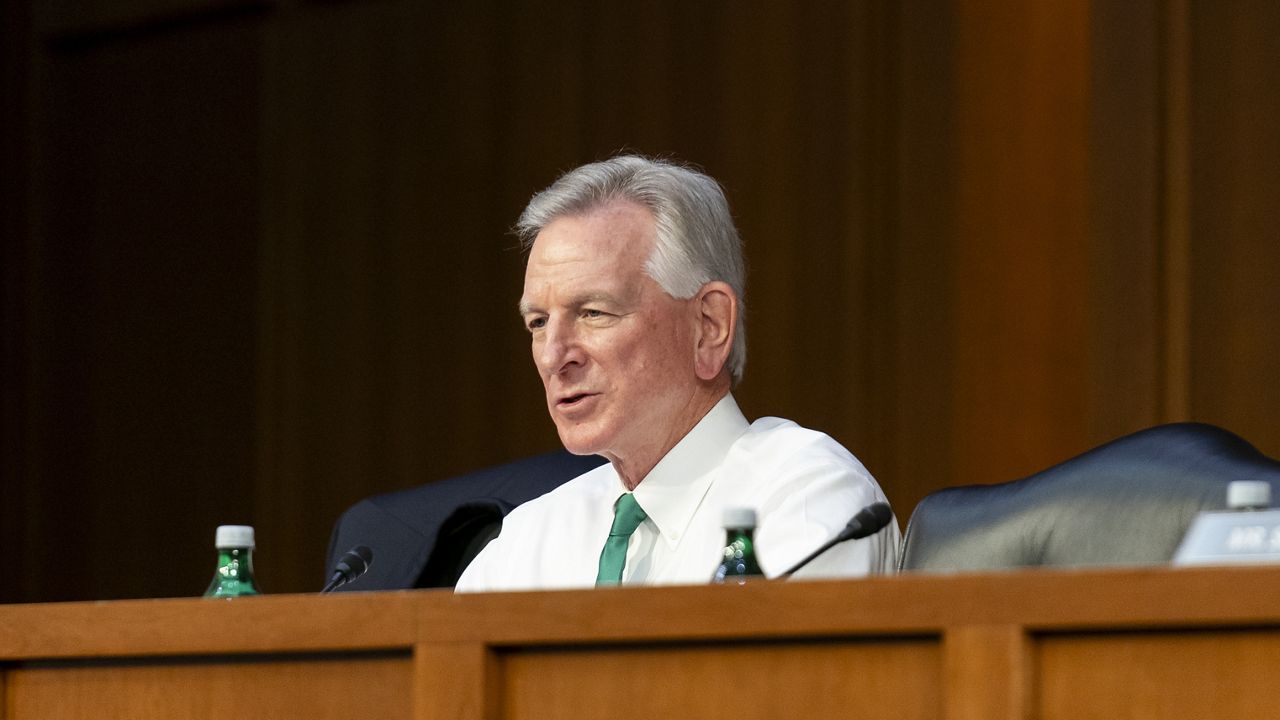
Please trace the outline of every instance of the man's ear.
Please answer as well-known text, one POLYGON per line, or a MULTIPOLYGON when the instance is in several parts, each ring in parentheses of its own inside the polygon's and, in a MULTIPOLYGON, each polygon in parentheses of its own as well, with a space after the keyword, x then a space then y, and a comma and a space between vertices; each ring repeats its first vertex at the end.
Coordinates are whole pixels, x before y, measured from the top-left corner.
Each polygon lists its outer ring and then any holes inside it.
POLYGON ((695 370, 699 380, 710 381, 720 375, 725 366, 732 346, 739 309, 736 294, 726 282, 712 281, 703 286, 695 297, 695 308, 697 315, 697 329, 695 351, 695 370))

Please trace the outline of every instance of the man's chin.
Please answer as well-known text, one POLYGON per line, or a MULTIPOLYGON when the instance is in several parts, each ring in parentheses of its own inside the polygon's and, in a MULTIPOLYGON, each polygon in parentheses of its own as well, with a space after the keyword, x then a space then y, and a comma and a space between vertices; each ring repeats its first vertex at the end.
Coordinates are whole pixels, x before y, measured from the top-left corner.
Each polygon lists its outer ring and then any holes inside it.
POLYGON ((562 431, 558 433, 562 444, 567 451, 575 455, 595 455, 600 454, 603 448, 598 438, 593 435, 587 437, 584 433, 566 432, 562 431))
POLYGON ((565 449, 571 454, 581 456, 596 455, 601 453, 594 446, 581 444, 571 444, 562 441, 565 449))

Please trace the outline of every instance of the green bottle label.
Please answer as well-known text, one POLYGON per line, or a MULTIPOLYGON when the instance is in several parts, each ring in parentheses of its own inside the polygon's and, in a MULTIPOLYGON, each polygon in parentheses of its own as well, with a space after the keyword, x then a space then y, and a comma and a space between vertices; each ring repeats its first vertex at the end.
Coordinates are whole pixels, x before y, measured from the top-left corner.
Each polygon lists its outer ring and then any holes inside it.
POLYGON ((763 579, 763 574, 756 559, 751 529, 730 529, 727 534, 726 544, 722 552, 722 559, 713 576, 712 582, 716 584, 744 584, 750 580, 763 579))
POLYGON ((218 566, 211 582, 204 594, 205 597, 236 597, 261 594, 253 575, 252 549, 244 548, 225 548, 219 550, 218 566))

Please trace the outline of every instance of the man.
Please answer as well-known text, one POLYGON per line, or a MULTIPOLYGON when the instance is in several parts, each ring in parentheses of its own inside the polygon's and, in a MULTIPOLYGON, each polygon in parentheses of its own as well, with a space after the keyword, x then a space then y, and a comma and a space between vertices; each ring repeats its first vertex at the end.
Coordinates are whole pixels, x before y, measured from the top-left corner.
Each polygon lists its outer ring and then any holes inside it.
MULTIPOLYGON (((777 575, 835 535, 861 507, 886 499, 877 484, 852 454, 825 435, 773 417, 747 423, 729 391, 741 379, 745 362, 744 269, 740 242, 721 189, 713 179, 675 164, 625 155, 572 170, 530 201, 517 226, 529 254, 520 311, 531 338, 533 359, 544 384, 548 408, 565 448, 576 454, 600 454, 610 462, 511 512, 499 536, 464 570, 457 591, 590 587, 599 584, 707 583, 720 560, 724 537, 720 516, 727 506, 748 506, 758 511, 757 552, 766 575, 777 575), (605 545, 613 529, 616 558, 609 561, 605 545)), ((899 536, 896 521, 870 538, 841 544, 812 563, 796 577, 843 576, 893 572, 899 536)))

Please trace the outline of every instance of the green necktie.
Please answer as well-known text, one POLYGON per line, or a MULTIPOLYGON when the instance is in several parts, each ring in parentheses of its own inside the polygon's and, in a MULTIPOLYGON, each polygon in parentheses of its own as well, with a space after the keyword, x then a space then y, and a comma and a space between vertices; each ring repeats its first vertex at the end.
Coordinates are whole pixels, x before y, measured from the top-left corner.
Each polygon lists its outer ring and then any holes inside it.
POLYGON ((630 537, 647 516, 636 500, 632 493, 624 493, 615 503, 615 517, 609 534, 600 556, 596 586, 620 584, 625 564, 627 549, 630 537))

